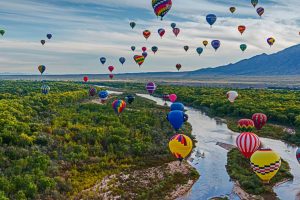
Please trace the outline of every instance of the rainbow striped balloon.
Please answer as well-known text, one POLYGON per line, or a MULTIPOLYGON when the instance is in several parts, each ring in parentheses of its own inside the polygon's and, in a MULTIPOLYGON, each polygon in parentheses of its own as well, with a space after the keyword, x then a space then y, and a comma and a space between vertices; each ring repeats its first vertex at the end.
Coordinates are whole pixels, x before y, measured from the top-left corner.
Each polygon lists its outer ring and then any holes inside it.
POLYGON ((144 63, 145 57, 141 55, 135 55, 134 58, 135 62, 140 66, 144 63))
POLYGON ((126 107, 126 102, 122 100, 115 100, 112 104, 112 106, 114 110, 116 113, 116 114, 120 115, 126 107))
POLYGON ((164 16, 168 13, 172 6, 172 0, 152 0, 152 6, 156 15, 161 17, 161 21, 162 20, 164 16))

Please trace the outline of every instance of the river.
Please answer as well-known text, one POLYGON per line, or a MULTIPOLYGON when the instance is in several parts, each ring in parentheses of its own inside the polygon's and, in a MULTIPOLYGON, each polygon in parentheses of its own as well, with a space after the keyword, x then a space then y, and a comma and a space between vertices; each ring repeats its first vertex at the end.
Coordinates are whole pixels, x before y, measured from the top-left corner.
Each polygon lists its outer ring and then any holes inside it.
MULTIPOLYGON (((189 118, 188 122, 192 125, 193 129, 192 133, 196 138, 197 141, 195 150, 199 150, 202 154, 204 152, 205 157, 203 158, 196 157, 196 152, 194 151, 191 156, 190 164, 195 167, 201 176, 193 186, 189 193, 178 199, 183 200, 202 200, 225 195, 234 200, 240 198, 232 192, 234 184, 230 179, 227 173, 225 166, 227 163, 227 150, 224 149, 215 144, 217 142, 221 142, 235 145, 235 140, 238 134, 228 129, 226 124, 207 115, 199 110, 188 107, 185 108, 189 118)), ((295 157, 296 148, 278 140, 264 138, 260 138, 265 147, 269 147, 276 151, 282 158, 288 162, 291 168, 291 172, 294 176, 294 180, 280 185, 274 188, 274 190, 278 197, 283 200, 300 200, 300 166, 295 157)), ((145 94, 136 94, 139 96, 153 100, 159 105, 164 105, 164 100, 145 94)), ((167 102, 169 106, 171 102, 167 102)))

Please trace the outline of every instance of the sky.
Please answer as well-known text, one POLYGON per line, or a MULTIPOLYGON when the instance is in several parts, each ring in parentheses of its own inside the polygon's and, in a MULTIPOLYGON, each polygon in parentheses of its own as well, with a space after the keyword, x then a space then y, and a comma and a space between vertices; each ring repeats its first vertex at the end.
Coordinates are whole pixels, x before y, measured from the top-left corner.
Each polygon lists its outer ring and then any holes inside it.
POLYGON ((114 73, 166 71, 177 71, 175 67, 178 63, 182 65, 182 71, 196 70, 201 68, 221 66, 264 53, 270 54, 300 43, 300 4, 299 0, 259 0, 257 7, 262 7, 266 10, 261 19, 251 4, 251 0, 174 0, 170 12, 165 16, 163 21, 157 18, 153 11, 151 0, 14 0, 0 0, 0 28, 6 31, 5 35, 0 37, 0 73, 15 73, 38 74, 37 65, 45 65, 47 69, 46 74, 101 74, 108 73, 107 67, 111 65, 115 67, 114 73), (215 39, 221 40, 221 46, 216 53, 209 44, 200 57, 196 52, 196 47, 203 47, 202 40, 211 41, 215 39), (143 46, 148 48, 148 56, 140 69, 133 59, 133 55, 141 55, 143 46), (216 14, 218 19, 211 29, 204 16, 211 13, 216 14), (173 21, 181 31, 176 39, 170 26, 173 21), (277 40, 274 45, 270 48, 266 41, 268 37, 273 37, 277 40), (152 34, 147 41, 141 33, 146 29, 150 30, 152 34), (242 36, 237 29, 238 25, 245 25, 247 29, 242 36), (156 31, 160 28, 164 28, 166 33, 162 40, 156 31), (248 48, 244 53, 238 48, 242 43, 247 44, 248 48), (103 66, 99 61, 99 57, 107 57, 107 62, 103 66), (119 62, 119 57, 125 57, 126 61, 123 67, 119 62), (154 55, 151 51, 152 46, 158 46, 158 52, 154 55), (228 11, 231 6, 237 7, 234 15, 228 11), (132 20, 137 23, 136 27, 132 30, 129 24, 132 20), (187 53, 182 49, 186 44, 191 48, 187 53), (46 36, 50 32, 53 36, 51 40, 47 40, 46 36), (131 51, 130 46, 136 46, 135 52, 131 51), (42 46, 40 41, 46 39, 46 44, 42 46))

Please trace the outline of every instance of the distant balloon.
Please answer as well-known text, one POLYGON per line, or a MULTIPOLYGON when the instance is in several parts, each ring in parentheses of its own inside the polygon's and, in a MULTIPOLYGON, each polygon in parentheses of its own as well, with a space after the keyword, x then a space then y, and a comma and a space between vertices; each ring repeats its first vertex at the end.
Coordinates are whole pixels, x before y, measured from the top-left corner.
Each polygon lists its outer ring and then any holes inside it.
POLYGON ((236 139, 236 144, 239 150, 246 158, 250 158, 255 151, 260 147, 260 141, 257 135, 253 133, 249 132, 242 132, 236 139))
POLYGON ((258 8, 257 9, 257 14, 261 17, 264 13, 264 8, 260 7, 258 8))
POLYGON ((177 131, 182 127, 183 123, 187 121, 188 119, 188 117, 184 112, 177 110, 173 111, 172 111, 168 113, 167 118, 167 119, 175 130, 176 131, 177 131))
POLYGON ((267 116, 265 114, 261 113, 256 113, 252 115, 252 119, 254 123, 256 129, 259 130, 266 124, 267 120, 267 116))
POLYGON ((105 103, 107 101, 109 94, 107 91, 100 91, 98 95, 102 103, 105 103))
POLYGON ((125 97, 125 100, 128 102, 126 103, 132 104, 134 102, 135 98, 133 95, 129 95, 125 97))
POLYGON ((47 34, 47 38, 50 40, 52 38, 52 34, 47 34))
POLYGON ((231 13, 234 13, 236 10, 236 8, 234 7, 230 7, 229 9, 231 13))
POLYGON ((159 30, 158 28, 158 33, 162 39, 162 37, 163 37, 165 33, 165 29, 161 28, 159 30))
POLYGON ((177 99, 177 95, 175 94, 171 94, 169 95, 169 99, 173 104, 177 99))
POLYGON ((1 35, 3 36, 5 34, 5 30, 1 29, 0 32, 1 35))
POLYGON ((112 104, 112 106, 116 114, 119 115, 123 112, 126 107, 126 102, 122 100, 115 100, 112 104))
POLYGON ((114 66, 109 66, 108 69, 110 72, 113 72, 114 68, 114 66))
POLYGON ((270 47, 275 43, 275 39, 272 37, 271 37, 267 39, 267 43, 271 46, 270 47))
POLYGON ((134 58, 135 62, 140 66, 144 63, 145 57, 141 55, 135 55, 134 58))
POLYGON ((174 28, 173 31, 174 35, 177 37, 180 32, 180 29, 178 28, 174 28))
POLYGON ((171 25, 172 29, 176 28, 176 23, 171 23, 171 25))
POLYGON ((134 22, 130 22, 130 27, 133 29, 136 25, 136 23, 134 22))
POLYGON ((123 65, 125 63, 126 59, 124 57, 120 57, 119 60, 119 62, 123 65))
POLYGON ((169 94, 163 94, 163 97, 162 97, 165 102, 169 100, 169 94))
POLYGON ((182 65, 180 64, 176 64, 176 69, 179 71, 182 67, 182 65))
POLYGON ((155 91, 156 89, 157 88, 155 83, 154 82, 150 82, 146 84, 146 89, 151 96, 155 91))
POLYGON ((240 119, 238 122, 238 126, 239 132, 251 132, 253 131, 255 126, 254 127, 254 123, 253 120, 249 119, 240 119))
POLYGON ((172 6, 172 0, 152 0, 152 6, 156 15, 156 16, 160 16, 161 18, 162 21, 163 19, 163 17, 168 13, 172 6))
POLYGON ((246 29, 246 27, 247 26, 242 25, 238 26, 238 30, 241 34, 242 35, 246 29))
POLYGON ((145 59, 148 55, 147 52, 143 52, 142 55, 145 59))
POLYGON ((189 46, 184 46, 184 50, 187 52, 189 50, 189 46))
POLYGON ((221 43, 219 40, 213 40, 211 43, 212 46, 215 50, 216 52, 219 47, 220 47, 221 43))
POLYGON ((101 57, 100 60, 100 62, 104 65, 106 61, 106 58, 105 57, 101 57))
POLYGON ((192 140, 187 136, 183 134, 177 134, 172 137, 169 142, 169 148, 171 152, 180 162, 189 155, 192 150, 193 146, 192 140))
POLYGON ((203 44, 205 47, 208 45, 208 41, 206 40, 205 41, 204 39, 203 44))
POLYGON ((258 3, 258 0, 251 0, 251 2, 254 8, 255 8, 258 3))
POLYGON ((135 46, 131 46, 131 50, 134 51, 135 51, 136 47, 135 46))
POLYGON ((228 91, 226 95, 228 100, 232 103, 234 103, 234 102, 238 96, 238 93, 235 91, 228 91))
POLYGON ((300 165, 300 148, 298 148, 296 152, 296 157, 300 165))
POLYGON ((146 47, 142 47, 142 51, 144 52, 148 50, 147 49, 146 47))
POLYGON ((202 47, 198 47, 196 50, 200 57, 201 53, 202 55, 203 49, 202 47))
POLYGON ((40 41, 43 46, 46 42, 45 40, 44 40, 42 40, 40 41))
POLYGON ((46 94, 45 95, 49 93, 50 89, 51 88, 47 85, 42 85, 41 90, 42 94, 46 94))
POLYGON ((109 74, 109 78, 112 79, 114 78, 114 75, 113 74, 109 74))
POLYGON ((184 111, 184 105, 182 103, 176 102, 174 103, 172 103, 170 109, 172 111, 176 110, 183 111, 184 111))
POLYGON ((145 30, 144 32, 143 30, 143 36, 144 36, 146 40, 150 37, 151 33, 149 30, 145 30))
POLYGON ((96 95, 97 93, 97 92, 96 88, 92 87, 89 89, 89 96, 93 96, 92 97, 96 95))
POLYGON ((39 64, 38 69, 41 74, 41 75, 45 72, 46 68, 44 65, 40 65, 39 64))
POLYGON ((151 48, 153 53, 155 54, 158 50, 158 47, 156 46, 154 46, 151 48))
POLYGON ((210 23, 211 28, 212 26, 216 21, 217 19, 216 15, 212 14, 208 14, 206 17, 206 20, 209 25, 210 23))
POLYGON ((84 76, 83 79, 84 82, 87 82, 89 80, 88 76, 84 76))
POLYGON ((247 45, 246 44, 242 44, 241 43, 240 48, 243 52, 247 49, 247 45))

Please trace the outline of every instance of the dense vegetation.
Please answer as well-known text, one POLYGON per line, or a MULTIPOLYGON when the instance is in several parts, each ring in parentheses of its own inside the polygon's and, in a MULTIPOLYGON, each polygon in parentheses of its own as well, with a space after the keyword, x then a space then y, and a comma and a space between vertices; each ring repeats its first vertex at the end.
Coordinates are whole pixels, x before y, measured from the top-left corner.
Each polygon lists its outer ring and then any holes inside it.
MULTIPOLYGON (((282 128, 267 126, 261 131, 256 133, 261 136, 271 137, 284 140, 294 144, 300 145, 300 91, 286 90, 247 89, 237 89, 239 96, 235 103, 231 104, 226 98, 226 92, 232 89, 224 88, 209 88, 182 86, 158 85, 155 95, 160 96, 165 93, 176 93, 178 97, 178 100, 190 106, 203 109, 213 116, 224 117, 234 119, 236 124, 239 118, 251 118, 252 114, 258 112, 265 113, 268 117, 268 122, 295 128, 297 134, 289 134, 284 132, 282 128)), ((146 92, 144 84, 136 83, 104 83, 107 85, 146 92)))
MULTIPOLYGON (((89 188, 106 175, 119 172, 125 169, 147 167, 167 162, 173 159, 168 150, 167 146, 168 140, 174 133, 169 123, 165 120, 166 108, 156 106, 153 102, 138 97, 133 105, 129 105, 120 117, 116 116, 111 106, 112 98, 104 105, 91 103, 87 94, 87 86, 68 82, 47 82, 51 88, 50 95, 42 95, 40 91, 41 83, 25 81, 0 81, 0 199, 69 199, 85 188, 89 188)), ((184 133, 190 134, 190 126, 184 126, 188 128, 184 133)))
POLYGON ((269 185, 263 184, 262 182, 255 173, 254 174, 252 168, 251 170, 249 159, 246 158, 235 148, 228 152, 227 166, 226 166, 228 173, 232 179, 239 181, 241 186, 247 193, 256 195, 269 196, 273 196, 273 199, 276 199, 272 188, 275 184, 287 179, 291 179, 294 177, 290 173, 289 166, 287 162, 283 160, 280 168, 278 172, 271 180, 269 185))

